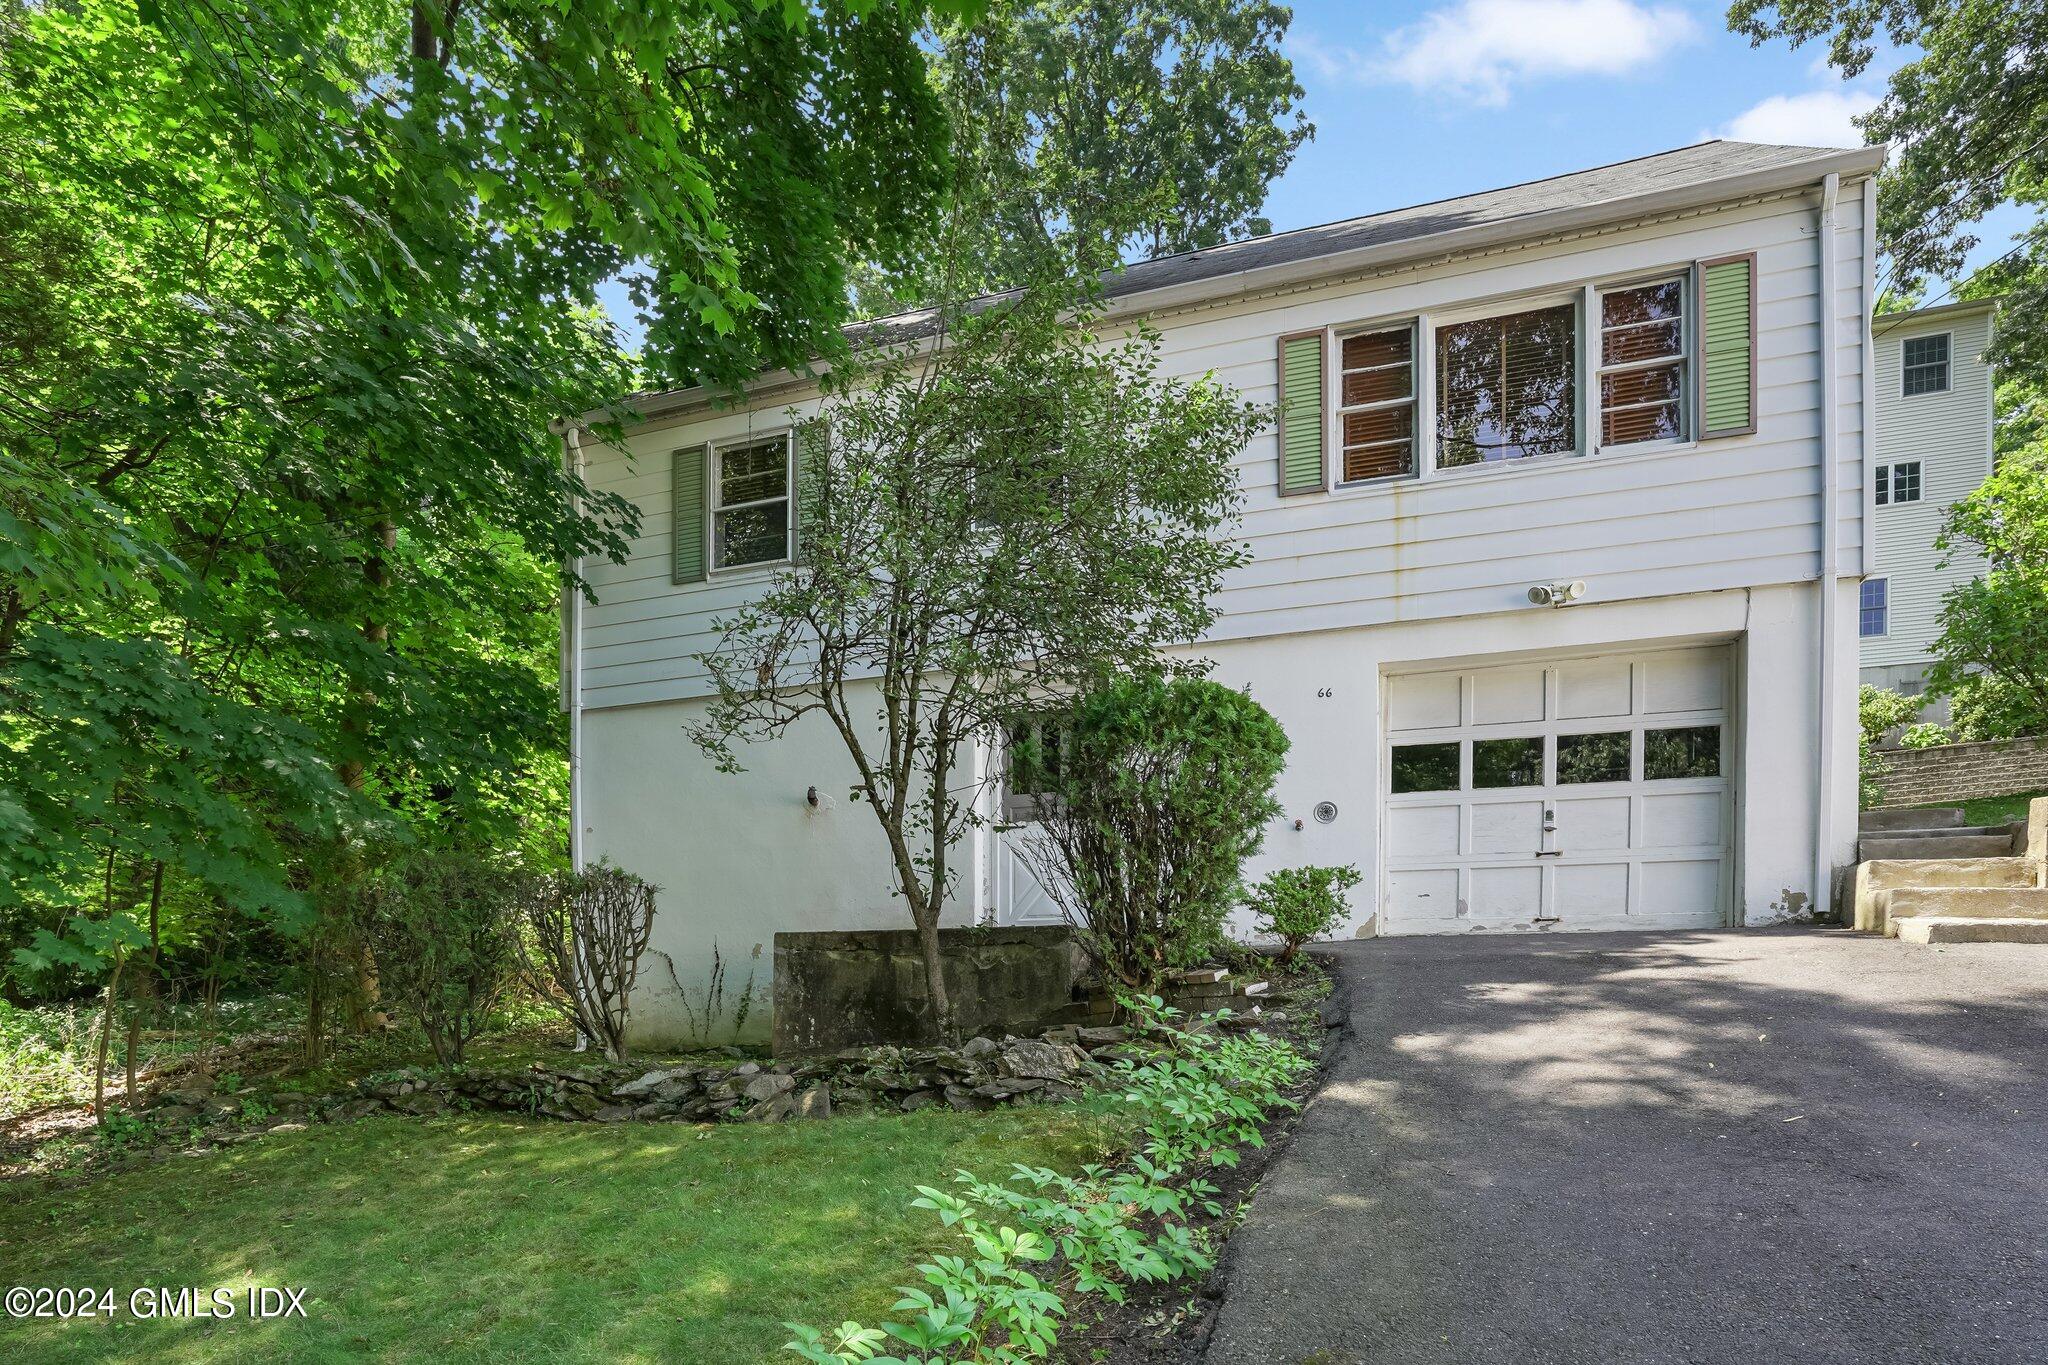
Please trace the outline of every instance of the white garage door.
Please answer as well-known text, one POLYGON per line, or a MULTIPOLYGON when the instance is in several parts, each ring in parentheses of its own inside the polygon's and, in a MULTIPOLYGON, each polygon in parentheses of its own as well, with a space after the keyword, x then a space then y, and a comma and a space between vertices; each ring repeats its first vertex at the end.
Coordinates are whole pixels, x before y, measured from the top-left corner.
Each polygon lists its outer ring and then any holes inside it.
POLYGON ((1390 674, 1385 680, 1387 744, 1383 758, 1385 880, 1381 932, 1414 934, 1494 930, 1714 927, 1724 924, 1732 877, 1728 650, 1716 646, 1419 674, 1390 674))

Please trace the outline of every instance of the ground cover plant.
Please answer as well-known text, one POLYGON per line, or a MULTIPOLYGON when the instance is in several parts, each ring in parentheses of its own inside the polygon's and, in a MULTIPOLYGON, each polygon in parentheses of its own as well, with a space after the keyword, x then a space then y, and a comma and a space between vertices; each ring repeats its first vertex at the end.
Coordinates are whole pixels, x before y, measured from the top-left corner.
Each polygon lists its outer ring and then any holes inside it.
POLYGON ((827 1331, 794 1321, 788 1350, 814 1365, 933 1365, 941 1360, 1003 1364, 1048 1358, 1056 1347, 1069 1296, 1096 1294, 1121 1303, 1132 1285, 1168 1283, 1205 1272, 1215 1264, 1214 1239, 1190 1226, 1197 1211, 1220 1216, 1216 1188, 1203 1173, 1237 1165, 1242 1148, 1263 1145, 1262 1124, 1276 1112, 1294 1106, 1284 1090, 1311 1068, 1308 1059, 1289 1043, 1253 1030, 1230 1037, 1217 1031, 1229 1015, 1208 1016, 1189 1028, 1155 996, 1126 1006, 1154 1052, 1120 1062, 1108 1088, 1141 1126, 1142 1138, 1124 1163, 1085 1165, 1074 1175, 1015 1161, 1007 1178, 992 1181, 964 1168, 954 1175, 954 1191, 921 1184, 911 1206, 929 1211, 967 1243, 961 1252, 940 1251, 915 1267, 923 1283, 903 1286, 889 1318, 874 1326, 850 1319, 827 1331))
POLYGON ((905 1205, 914 1185, 936 1171, 999 1170, 1009 1161, 1073 1170, 1123 1149, 1131 1121, 1113 1107, 1051 1106, 970 1114, 945 1111, 778 1126, 544 1125, 501 1119, 369 1120, 280 1134, 203 1157, 175 1157, 80 1185, 26 1179, 0 1197, 0 1279, 7 1283, 288 1285, 307 1288, 307 1319, 278 1323, 9 1322, 6 1357, 24 1365, 92 1357, 166 1360, 669 1360, 728 1365, 772 1359, 788 1335, 783 1318, 886 1311, 905 1265, 931 1238, 929 1215, 905 1205))

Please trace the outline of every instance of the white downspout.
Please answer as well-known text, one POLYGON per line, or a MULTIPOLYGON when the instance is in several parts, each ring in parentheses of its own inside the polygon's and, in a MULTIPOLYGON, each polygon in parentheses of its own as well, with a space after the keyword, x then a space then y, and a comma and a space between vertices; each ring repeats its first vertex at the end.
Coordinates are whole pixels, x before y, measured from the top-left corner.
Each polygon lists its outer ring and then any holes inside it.
MULTIPOLYGON (((582 642, 583 602, 580 588, 570 585, 564 587, 563 652, 564 703, 569 717, 569 853, 572 872, 581 872, 586 865, 583 790, 583 727, 582 642)), ((578 428, 574 422, 559 421, 554 424, 564 444, 564 465, 580 489, 586 470, 578 428)), ((580 582, 584 563, 580 555, 571 562, 572 575, 580 582)), ((582 511, 580 493, 571 503, 579 516, 582 511)))
POLYGON ((1835 743, 1833 710, 1837 661, 1836 623, 1839 521, 1837 504, 1839 492, 1838 330, 1839 292, 1836 276, 1838 265, 1835 218, 1840 175, 1831 172, 1823 178, 1817 223, 1820 308, 1821 394, 1820 452, 1821 476, 1818 660, 1818 764, 1816 778, 1814 912, 1833 912, 1833 814, 1835 743))

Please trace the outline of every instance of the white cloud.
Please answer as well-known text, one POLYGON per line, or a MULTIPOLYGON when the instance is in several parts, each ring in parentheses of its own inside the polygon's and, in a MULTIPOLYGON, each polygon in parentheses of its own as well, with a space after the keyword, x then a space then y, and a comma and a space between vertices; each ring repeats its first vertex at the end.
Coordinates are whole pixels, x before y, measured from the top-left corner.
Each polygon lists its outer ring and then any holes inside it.
MULTIPOLYGON (((1486 105, 1505 105, 1517 84, 1547 77, 1595 75, 1638 76, 1699 34, 1697 23, 1681 9, 1622 0, 1461 0, 1387 36, 1380 60, 1365 64, 1352 52, 1350 71, 1398 81, 1425 92, 1449 92, 1486 105)), ((1318 54, 1309 54, 1311 65, 1329 75, 1318 54)))
POLYGON ((1863 137, 1850 120, 1873 109, 1879 101, 1878 95, 1858 89, 1827 89, 1792 95, 1776 95, 1764 99, 1729 122, 1717 135, 1740 141, 1809 146, 1850 147, 1863 145, 1863 137))

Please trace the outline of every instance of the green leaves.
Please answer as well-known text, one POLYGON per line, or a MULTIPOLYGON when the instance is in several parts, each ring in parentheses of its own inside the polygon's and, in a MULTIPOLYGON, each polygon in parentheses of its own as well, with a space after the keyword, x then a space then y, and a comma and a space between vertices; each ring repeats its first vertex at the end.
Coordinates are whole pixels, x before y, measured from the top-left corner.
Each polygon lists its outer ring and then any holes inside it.
POLYGON ((1259 930, 1282 941, 1281 962, 1292 961, 1304 943, 1326 936, 1341 920, 1346 909, 1346 894, 1363 880, 1356 867, 1347 866, 1277 869, 1259 882, 1245 897, 1259 930))
POLYGON ((830 1343, 818 1330, 790 1322, 795 1338, 784 1348, 812 1362, 895 1361, 1017 1362, 1046 1359, 1057 1344, 1055 1319, 1067 1314, 1063 1298, 1021 1266, 1058 1259, 1078 1293, 1097 1293, 1121 1303, 1131 1282, 1169 1283, 1207 1272, 1216 1262, 1210 1234, 1187 1223, 1194 1210, 1216 1216, 1215 1188, 1192 1173, 1197 1162, 1234 1163, 1236 1145, 1260 1143, 1259 1125, 1273 1112, 1293 1106, 1282 1090, 1306 1073, 1310 1063, 1288 1043, 1256 1035, 1220 1038, 1211 1029, 1219 1014, 1184 1032, 1170 1023, 1178 1015, 1153 996, 1123 1001, 1134 1017, 1136 1030, 1159 1050, 1151 1061, 1118 1063, 1110 1083, 1144 1120, 1147 1142, 1118 1170, 1089 1165, 1078 1177, 1018 1164, 1006 1182, 985 1181, 964 1170, 955 1175, 961 1196, 920 1184, 911 1207, 935 1211, 943 1225, 965 1237, 973 1255, 937 1255, 918 1267, 928 1288, 904 1287, 893 1311, 909 1315, 874 1327, 844 1322, 830 1343), (920 1354, 882 1356, 884 1342, 894 1339, 920 1354))
POLYGON ((1950 590, 1942 604, 1936 662, 1929 672, 1928 691, 1953 698, 1957 733, 1970 740, 2048 733, 2048 567, 2048 443, 2037 443, 2006 453, 1986 483, 1952 508, 1938 544, 1949 555, 1964 550, 1983 556, 1987 566, 1980 577, 1950 590))
POLYGON ((1207 680, 1146 672, 1116 680, 1081 697, 1065 715, 1061 799, 1039 812, 1042 838, 1026 846, 1026 856, 1107 978, 1135 991, 1155 991, 1169 968, 1186 964, 1211 947, 1236 897, 1241 862, 1262 845, 1265 823, 1280 811, 1272 795, 1290 744, 1277 721, 1249 696, 1207 680))

